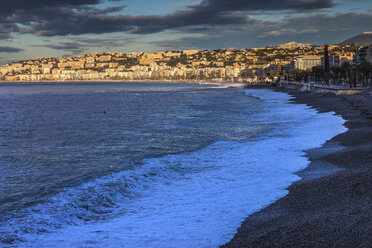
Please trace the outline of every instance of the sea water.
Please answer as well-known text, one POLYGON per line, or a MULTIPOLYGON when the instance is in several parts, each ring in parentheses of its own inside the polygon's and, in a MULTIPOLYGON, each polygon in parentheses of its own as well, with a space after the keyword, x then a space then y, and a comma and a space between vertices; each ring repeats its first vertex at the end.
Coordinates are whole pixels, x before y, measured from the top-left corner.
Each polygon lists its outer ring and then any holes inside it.
POLYGON ((229 241, 247 216, 269 205, 287 194, 286 188, 301 178, 295 174, 310 163, 304 155, 306 150, 319 147, 333 137, 345 131, 344 120, 333 113, 320 113, 304 104, 291 104, 289 95, 265 89, 226 89, 210 85, 163 83, 87 83, 3 84, 0 88, 0 246, 9 247, 216 247, 229 241))

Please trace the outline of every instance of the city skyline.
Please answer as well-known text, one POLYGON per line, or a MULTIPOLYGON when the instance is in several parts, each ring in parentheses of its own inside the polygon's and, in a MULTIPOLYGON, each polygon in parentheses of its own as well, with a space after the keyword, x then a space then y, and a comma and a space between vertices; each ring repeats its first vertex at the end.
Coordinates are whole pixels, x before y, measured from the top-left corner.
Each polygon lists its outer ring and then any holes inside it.
POLYGON ((264 1, 218 0, 182 0, 178 1, 162 0, 157 1, 111 0, 79 0, 71 1, 20 0, 11 2, 7 1, 0 1, 0 65, 8 62, 39 57, 52 57, 71 56, 93 52, 115 51, 120 52, 152 52, 160 50, 201 49, 214 49, 231 47, 240 48, 258 47, 295 41, 316 44, 333 44, 338 43, 354 35, 367 31, 372 31, 372 4, 366 0, 347 1, 343 0, 320 0, 280 1, 268 0, 264 1))

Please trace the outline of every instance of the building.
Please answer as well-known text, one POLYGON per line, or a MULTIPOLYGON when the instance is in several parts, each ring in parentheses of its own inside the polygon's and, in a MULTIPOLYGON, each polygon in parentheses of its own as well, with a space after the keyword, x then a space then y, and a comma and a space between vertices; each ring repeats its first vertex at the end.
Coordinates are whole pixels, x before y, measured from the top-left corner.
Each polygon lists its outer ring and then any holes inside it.
POLYGON ((353 52, 342 52, 344 53, 340 53, 339 56, 340 62, 340 66, 344 63, 352 63, 353 61, 353 60, 355 53, 353 52))
POLYGON ((200 51, 198 50, 183 50, 183 54, 187 55, 189 55, 187 56, 196 54, 200 51))
POLYGON ((372 63, 372 45, 368 45, 363 47, 356 52, 353 60, 354 64, 359 64, 365 62, 367 62, 372 63))
MULTIPOLYGON (((330 68, 335 67, 340 67, 341 65, 341 61, 340 56, 336 55, 333 55, 329 56, 329 66, 330 68)), ((322 65, 323 69, 325 66, 325 59, 323 56, 321 60, 322 65)))
POLYGON ((294 70, 295 69, 305 70, 309 70, 316 66, 321 66, 321 56, 311 55, 307 56, 302 56, 295 58, 292 62, 294 70))

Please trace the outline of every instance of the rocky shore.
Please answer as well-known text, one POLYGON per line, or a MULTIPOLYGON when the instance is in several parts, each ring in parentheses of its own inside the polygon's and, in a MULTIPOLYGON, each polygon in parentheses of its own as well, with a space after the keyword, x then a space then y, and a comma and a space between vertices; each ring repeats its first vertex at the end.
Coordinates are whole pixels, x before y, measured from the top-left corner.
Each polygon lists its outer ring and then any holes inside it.
POLYGON ((339 96, 331 94, 307 93, 286 89, 280 89, 294 96, 293 102, 306 104, 322 112, 333 111, 347 120, 345 124, 349 131, 335 137, 329 141, 321 148, 307 151, 307 156, 311 162, 305 170, 297 173, 303 178, 288 188, 289 194, 265 209, 250 216, 244 221, 233 239, 222 247, 372 247, 372 96, 367 93, 345 96, 339 96))

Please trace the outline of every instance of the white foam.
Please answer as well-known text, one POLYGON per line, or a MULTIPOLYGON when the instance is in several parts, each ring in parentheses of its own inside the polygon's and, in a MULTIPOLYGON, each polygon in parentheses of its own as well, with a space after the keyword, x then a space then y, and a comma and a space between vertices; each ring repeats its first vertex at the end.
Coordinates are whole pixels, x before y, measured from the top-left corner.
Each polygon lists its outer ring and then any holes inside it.
MULTIPOLYGON (((331 113, 319 114, 305 105, 287 104, 290 98, 287 94, 274 92, 269 90, 246 90, 245 94, 257 97, 274 104, 272 111, 262 113, 278 118, 281 129, 262 139, 243 142, 220 141, 199 151, 150 159, 140 168, 112 175, 81 186, 79 190, 94 187, 96 191, 98 186, 121 180, 125 181, 131 178, 138 183, 133 189, 134 196, 117 200, 120 215, 109 219, 87 224, 82 222, 71 225, 63 224, 61 229, 49 230, 52 232, 37 235, 33 233, 23 235, 24 247, 216 247, 230 240, 245 217, 269 205, 287 194, 286 188, 295 181, 300 179, 295 173, 305 168, 310 163, 304 156, 304 150, 319 147, 326 141, 346 130, 343 119, 331 113)), ((54 197, 54 202, 58 207, 69 196, 65 194, 54 197)), ((55 221, 47 212, 43 219, 55 221)))

